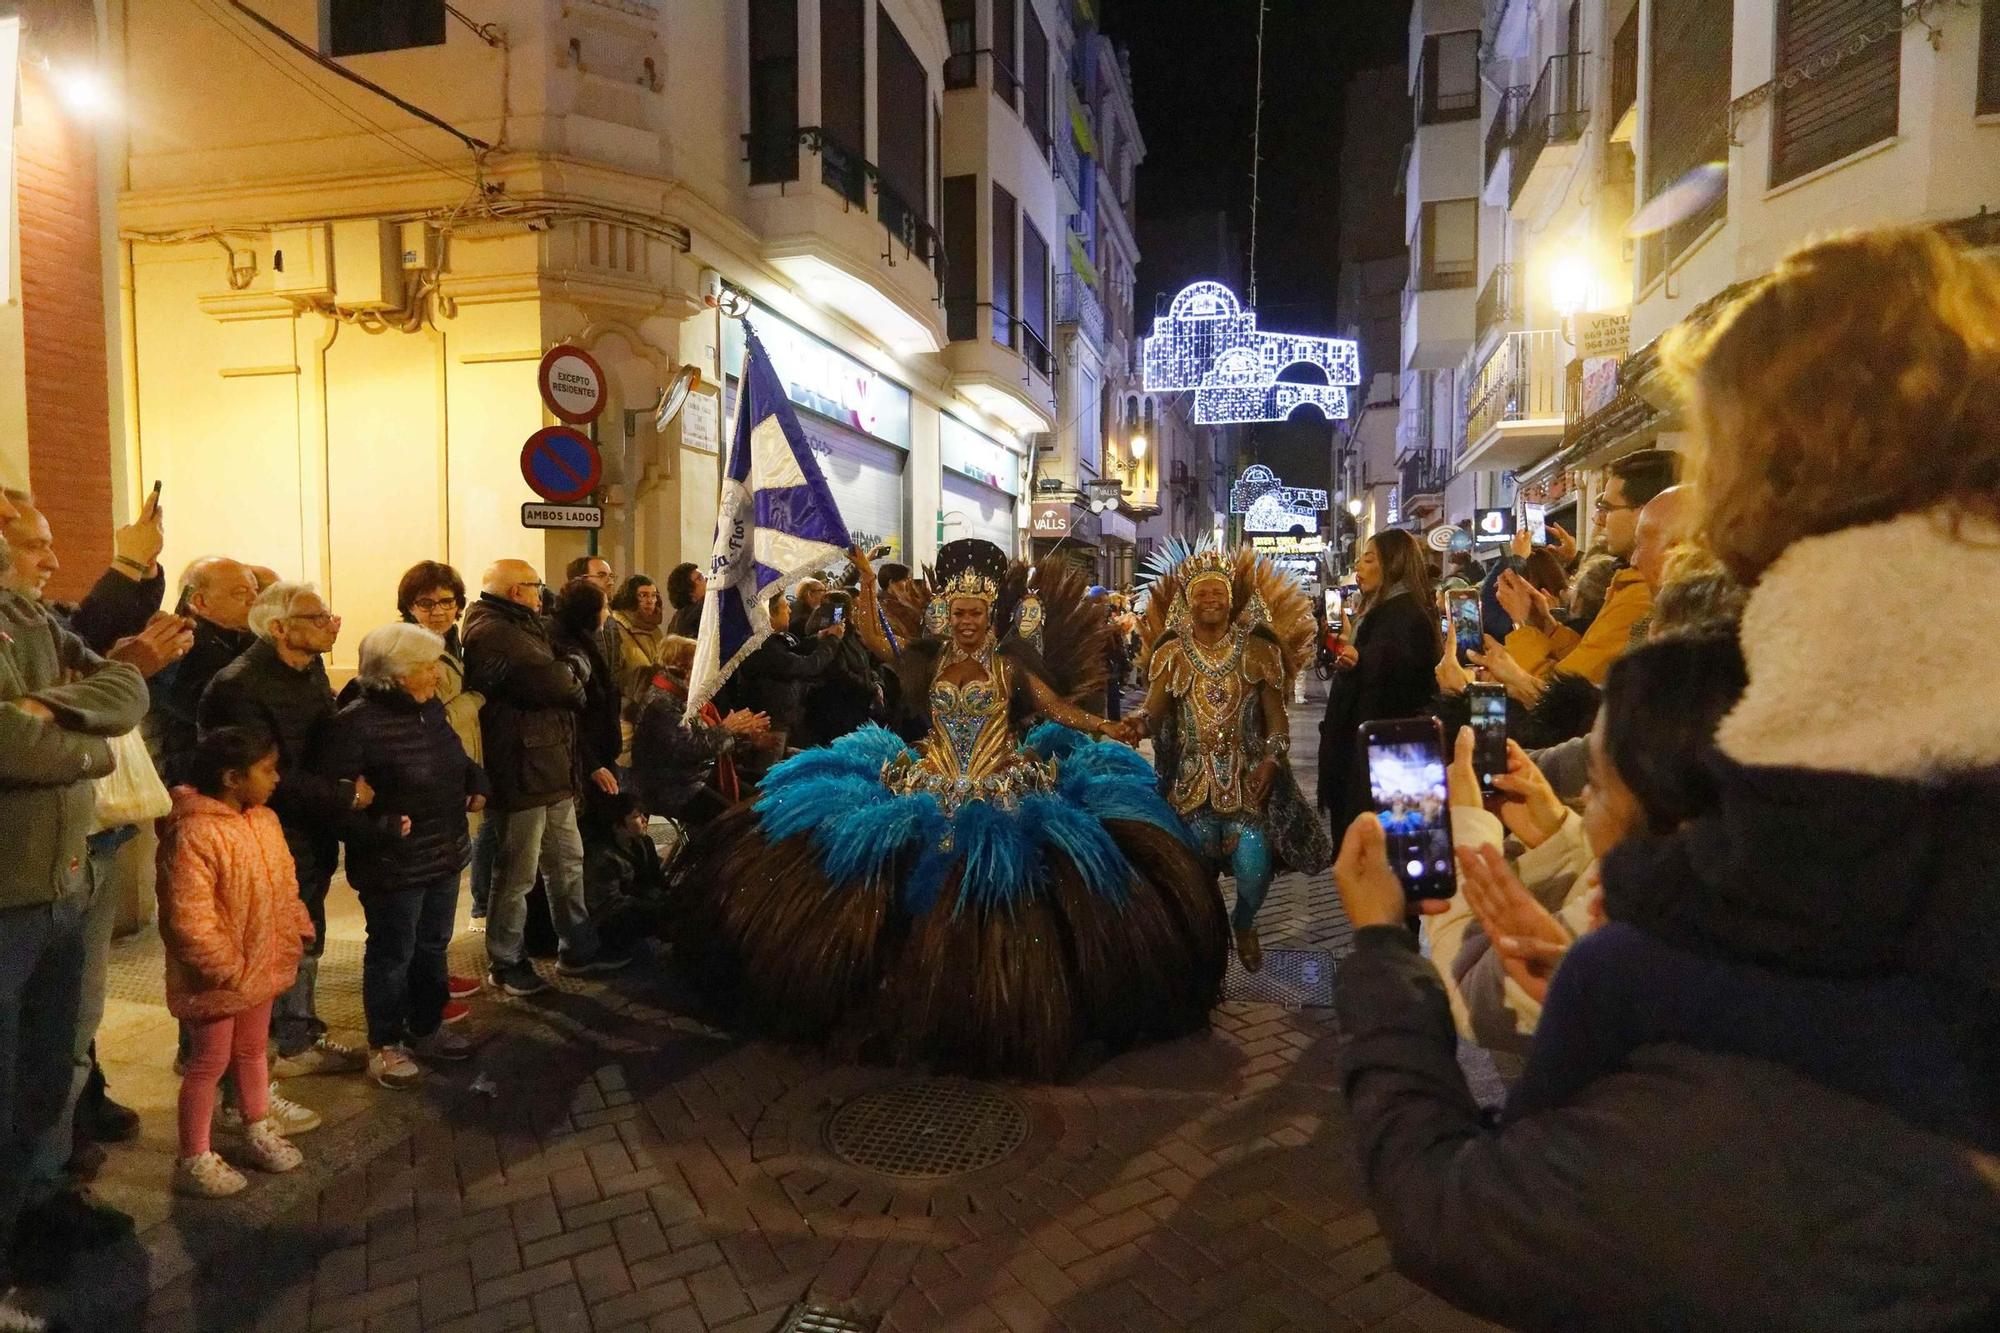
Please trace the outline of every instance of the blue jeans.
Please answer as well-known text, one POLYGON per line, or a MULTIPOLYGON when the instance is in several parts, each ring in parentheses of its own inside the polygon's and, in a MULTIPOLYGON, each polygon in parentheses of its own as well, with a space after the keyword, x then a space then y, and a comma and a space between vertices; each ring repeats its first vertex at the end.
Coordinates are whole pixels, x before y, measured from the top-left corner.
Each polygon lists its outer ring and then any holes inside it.
POLYGON ((496 966, 510 966, 523 960, 527 903, 539 869, 546 883, 549 906, 565 958, 578 962, 595 955, 599 943, 588 912, 583 873, 583 851, 574 798, 551 805, 506 813, 487 812, 487 821, 496 826, 497 855, 488 918, 487 941, 489 960, 496 966))
POLYGON ((1244 930, 1252 927, 1273 880, 1273 865, 1268 843, 1261 827, 1255 823, 1236 818, 1223 818, 1205 807, 1187 820, 1201 854, 1212 862, 1226 864, 1236 880, 1236 900, 1231 917, 1233 929, 1244 930))
POLYGON ((49 1182, 33 1180, 31 1170, 44 1137, 62 1119, 68 1100, 81 989, 85 971, 85 921, 89 902, 87 870, 79 862, 61 896, 51 903, 0 910, 0 1286, 4 1286, 6 1256, 22 1209, 47 1197, 49 1182))
POLYGON ((306 848, 301 841, 288 838, 294 854, 300 898, 307 908, 316 936, 301 958, 293 986, 277 998, 272 1011, 271 1044, 278 1056, 293 1056, 311 1047, 326 1032, 326 1024, 316 1016, 315 999, 317 965, 325 947, 326 923, 324 905, 337 861, 337 843, 331 851, 306 848))
POLYGON ((458 887, 456 876, 429 887, 391 892, 370 892, 360 894, 367 930, 363 969, 363 1001, 370 1047, 380 1048, 426 1037, 438 1029, 448 997, 447 953, 455 922, 458 887))

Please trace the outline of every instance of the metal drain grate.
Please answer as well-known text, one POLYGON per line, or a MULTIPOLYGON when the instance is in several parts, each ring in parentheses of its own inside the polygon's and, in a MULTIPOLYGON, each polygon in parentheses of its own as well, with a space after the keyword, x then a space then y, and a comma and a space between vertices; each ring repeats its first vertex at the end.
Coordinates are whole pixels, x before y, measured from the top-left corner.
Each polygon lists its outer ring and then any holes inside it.
POLYGON ((871 1333, 877 1326, 874 1320, 863 1321, 857 1318, 840 1314, 828 1308, 801 1303, 790 1310, 784 1323, 779 1326, 777 1333, 871 1333))
POLYGON ((849 1164, 900 1177, 932 1179, 983 1169, 1004 1159, 1021 1145, 1028 1132, 1028 1118, 1018 1103, 990 1087, 952 1080, 925 1080, 898 1084, 865 1093, 842 1105, 826 1125, 828 1149, 849 1164))
POLYGON ((1334 955, 1327 950, 1265 948, 1262 969, 1255 974, 1245 971, 1232 951, 1223 985, 1225 999, 1278 1004, 1294 1008, 1331 1008, 1334 1001, 1334 955))

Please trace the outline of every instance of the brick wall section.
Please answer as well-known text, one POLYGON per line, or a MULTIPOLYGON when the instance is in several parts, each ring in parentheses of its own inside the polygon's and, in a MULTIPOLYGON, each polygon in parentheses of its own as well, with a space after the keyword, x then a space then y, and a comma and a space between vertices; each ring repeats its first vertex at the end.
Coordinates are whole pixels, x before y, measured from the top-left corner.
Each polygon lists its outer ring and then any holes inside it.
MULTIPOLYGON (((106 323, 94 144, 91 127, 68 114, 48 86, 44 72, 24 61, 21 68, 20 121, 16 141, 17 199, 27 387, 31 484, 54 532, 63 566, 48 590, 51 597, 79 598, 111 560, 112 502, 106 323)), ((36 5, 23 5, 24 17, 32 26, 36 5)))

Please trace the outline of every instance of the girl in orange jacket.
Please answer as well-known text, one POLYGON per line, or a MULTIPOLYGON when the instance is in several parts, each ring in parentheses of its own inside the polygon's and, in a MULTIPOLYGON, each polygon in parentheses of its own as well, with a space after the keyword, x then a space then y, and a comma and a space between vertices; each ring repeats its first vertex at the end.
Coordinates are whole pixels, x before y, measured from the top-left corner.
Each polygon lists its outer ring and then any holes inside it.
POLYGON ((250 1164, 271 1173, 293 1170, 303 1159, 268 1117, 267 1039, 272 1001, 292 985, 303 949, 315 932, 298 892, 295 868, 277 818, 265 805, 278 782, 276 745, 269 733, 258 727, 221 728, 203 736, 189 764, 193 786, 178 787, 158 862, 159 925, 166 947, 166 990, 169 1010, 186 1025, 191 1043, 178 1102, 179 1152, 175 1189, 197 1197, 222 1197, 242 1190, 248 1181, 209 1144, 220 1076, 233 1069, 246 1127, 244 1144, 250 1164))

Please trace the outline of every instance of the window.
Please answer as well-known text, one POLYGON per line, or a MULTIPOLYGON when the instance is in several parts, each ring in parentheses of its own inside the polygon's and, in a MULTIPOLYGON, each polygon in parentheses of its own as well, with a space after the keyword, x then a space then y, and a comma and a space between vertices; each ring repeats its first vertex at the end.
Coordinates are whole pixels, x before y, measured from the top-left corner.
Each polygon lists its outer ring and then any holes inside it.
POLYGON ((1425 39, 1420 76, 1419 124, 1432 124, 1476 118, 1479 114, 1478 53, 1479 33, 1475 30, 1429 36, 1425 39))
MULTIPOLYGON (((1732 0, 1653 0, 1648 48, 1651 99, 1646 119, 1645 170, 1640 193, 1641 201, 1653 199, 1702 163, 1727 159, 1733 12, 1732 0)), ((1649 283, 1726 212, 1726 192, 1696 214, 1641 242, 1641 283, 1649 283)))
POLYGON ((1048 244, 1031 222, 1024 221, 1022 226, 1021 261, 1021 321, 1026 334, 1023 351, 1035 368, 1046 376, 1050 371, 1049 349, 1050 261, 1048 244))
POLYGON ((444 0, 326 0, 323 9, 322 48, 327 56, 341 57, 445 44, 446 9, 444 0))
POLYGON ((1048 41, 1042 25, 1031 6, 1024 12, 1024 38, 1022 52, 1022 74, 1025 90, 1023 112, 1026 126, 1046 158, 1051 148, 1049 114, 1049 85, 1050 81, 1048 41))
POLYGON ((973 175, 959 175, 943 181, 943 205, 941 221, 947 264, 945 273, 944 296, 948 337, 955 342, 976 337, 978 228, 977 217, 978 179, 973 175))
POLYGON ((866 204, 866 85, 865 0, 820 0, 821 36, 821 87, 822 171, 824 183, 856 205, 866 204))
POLYGON ((978 48, 976 13, 976 0, 943 0, 943 10, 950 52, 944 68, 944 80, 947 90, 974 87, 977 81, 976 53, 978 48))
POLYGON ((991 255, 993 277, 991 307, 993 340, 1009 347, 1016 346, 1014 334, 1015 298, 1016 200, 998 184, 992 186, 991 255))
POLYGON ((1780 85, 1773 95, 1771 183, 1778 186, 1896 134, 1898 124, 1901 32, 1899 26, 1900 0, 1783 0, 1778 16, 1777 67, 1780 85), (1836 63, 1789 88, 1783 87, 1783 72, 1830 58, 1836 63), (1886 22, 1889 31, 1855 50, 1851 44, 1869 29, 1886 22))
POLYGON ((2000 0, 1983 0, 1981 27, 1977 113, 1983 115, 2000 113, 2000 0))
POLYGON ((1478 202, 1474 198, 1427 203, 1422 206, 1417 256, 1416 287, 1421 291, 1469 288, 1475 284, 1477 265, 1478 202))
POLYGON ((878 8, 877 55, 878 216, 911 250, 922 248, 921 234, 926 217, 928 79, 923 67, 885 10, 878 8))
POLYGON ((1615 127, 1635 105, 1637 96, 1639 11, 1636 6, 1614 38, 1611 77, 1611 104, 1608 124, 1615 127))
POLYGON ((1018 59, 1016 29, 1017 0, 991 0, 993 30, 991 42, 994 93, 1011 106, 1018 106, 1018 59))
POLYGON ((749 0, 749 154, 752 184, 796 180, 798 176, 798 27, 797 0, 749 0))

